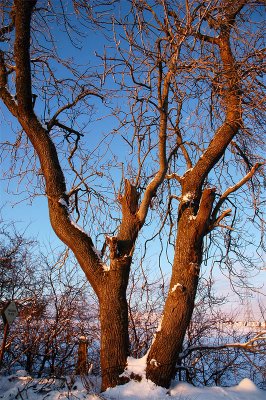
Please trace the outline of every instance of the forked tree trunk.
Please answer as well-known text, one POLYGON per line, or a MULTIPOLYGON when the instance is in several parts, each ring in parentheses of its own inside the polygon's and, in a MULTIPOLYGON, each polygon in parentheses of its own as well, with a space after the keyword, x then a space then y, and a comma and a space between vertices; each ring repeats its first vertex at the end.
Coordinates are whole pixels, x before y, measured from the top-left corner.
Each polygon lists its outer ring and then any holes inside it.
MULTIPOLYGON (((120 196, 122 211, 122 220, 117 237, 110 241, 111 264, 110 271, 104 272, 103 264, 95 252, 91 238, 72 223, 68 209, 68 199, 64 175, 59 162, 56 148, 51 139, 50 132, 56 121, 55 116, 49 123, 49 130, 41 125, 33 110, 32 97, 30 46, 30 27, 31 17, 36 1, 15 0, 15 39, 14 50, 15 66, 14 71, 16 82, 16 102, 8 88, 8 77, 11 71, 5 60, 4 53, 0 51, 0 95, 10 112, 16 117, 28 136, 39 158, 46 183, 46 194, 48 199, 51 223, 56 234, 66 245, 72 249, 80 265, 99 298, 101 327, 101 360, 103 380, 102 390, 120 383, 120 375, 124 370, 128 353, 128 320, 126 294, 131 258, 139 231, 145 222, 146 216, 153 197, 165 177, 168 167, 166 148, 168 112, 168 96, 172 77, 176 72, 175 68, 169 70, 162 82, 162 63, 159 59, 159 77, 158 86, 160 122, 158 150, 160 166, 158 172, 146 188, 140 207, 138 207, 139 195, 136 188, 126 181, 124 195, 120 196)), ((169 292, 164 311, 161 330, 157 334, 148 356, 147 377, 159 385, 168 386, 173 375, 176 363, 193 310, 202 255, 202 240, 208 229, 210 214, 213 202, 213 191, 207 188, 201 193, 203 183, 209 172, 222 156, 241 125, 241 110, 239 77, 230 46, 230 31, 236 16, 236 10, 230 11, 231 6, 230 1, 227 18, 222 24, 220 38, 211 38, 200 35, 219 47, 223 68, 222 93, 226 117, 224 122, 217 130, 207 149, 190 172, 180 178, 183 191, 183 195, 179 210, 178 229, 172 278, 169 292)), ((176 65, 176 56, 169 64, 176 65)), ((246 2, 241 1, 238 12, 246 2)))
POLYGON ((173 271, 168 296, 165 305, 162 321, 148 355, 146 371, 146 377, 158 385, 165 387, 169 387, 171 380, 175 374, 175 367, 179 354, 182 350, 182 346, 187 328, 190 322, 194 307, 194 302, 197 290, 200 267, 202 259, 202 244, 205 232, 208 226, 208 222, 213 200, 213 190, 207 188, 203 193, 200 207, 196 215, 193 215, 193 209, 189 203, 180 205, 180 212, 173 267, 173 271))

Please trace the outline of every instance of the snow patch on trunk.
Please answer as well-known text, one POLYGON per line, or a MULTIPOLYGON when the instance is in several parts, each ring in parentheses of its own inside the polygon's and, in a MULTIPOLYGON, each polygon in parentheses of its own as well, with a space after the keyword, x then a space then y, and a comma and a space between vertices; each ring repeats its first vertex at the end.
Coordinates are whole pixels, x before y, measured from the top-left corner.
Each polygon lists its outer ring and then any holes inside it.
POLYGON ((95 253, 100 261, 101 259, 101 252, 93 246, 92 248, 95 253))
MULTIPOLYGON (((11 95, 13 102, 17 105, 18 105, 17 98, 16 100, 16 95, 11 94, 13 95, 11 95)), ((6 86, 5 84, 5 88, 8 90, 7 84, 6 86)))
POLYGON ((65 199, 61 198, 60 198, 58 202, 67 209, 68 212, 68 205, 65 199))
POLYGON ((106 272, 110 271, 110 266, 109 266, 106 264, 102 262, 102 266, 104 271, 106 272))
POLYGON ((86 232, 74 221, 72 219, 69 212, 69 208, 67 203, 65 199, 63 198, 61 198, 57 201, 67 210, 68 216, 68 217, 72 225, 77 229, 88 236, 86 232))
POLYGON ((178 283, 174 285, 171 291, 171 293, 175 292, 178 287, 183 288, 183 285, 179 283, 178 283))
POLYGON ((150 362, 150 364, 156 367, 157 369, 160 365, 161 364, 157 362, 156 359, 151 359, 150 362))
POLYGON ((70 221, 73 226, 81 232, 87 235, 87 234, 76 222, 72 220, 70 216, 69 217, 70 221))
POLYGON ((182 196, 181 199, 182 202, 187 202, 191 201, 194 197, 193 193, 192 192, 188 192, 182 196))
POLYGON ((193 168, 190 168, 188 169, 184 172, 183 177, 187 176, 185 175, 187 174, 193 170, 193 168))

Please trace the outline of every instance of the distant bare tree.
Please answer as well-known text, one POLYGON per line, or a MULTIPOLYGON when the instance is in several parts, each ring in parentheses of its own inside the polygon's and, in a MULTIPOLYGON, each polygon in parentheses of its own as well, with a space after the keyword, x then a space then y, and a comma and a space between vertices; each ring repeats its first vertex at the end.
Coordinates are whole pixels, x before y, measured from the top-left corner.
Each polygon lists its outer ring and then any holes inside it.
MULTIPOLYGON (((86 280, 77 273, 77 267, 64 253, 57 255, 54 248, 53 257, 41 256, 37 243, 26 239, 24 235, 19 234, 12 228, 12 224, 3 223, 0 231, 1 245, 0 254, 1 276, 0 274, 1 290, 0 304, 2 310, 10 300, 14 301, 19 311, 19 315, 10 327, 4 358, 3 368, 11 372, 19 366, 24 369, 30 374, 40 377, 49 375, 60 376, 73 373, 78 353, 79 336, 86 336, 89 345, 88 362, 93 363, 94 371, 99 371, 99 342, 98 309, 97 300, 90 293, 86 280)), ((0 324, 1 328, 0 337, 3 332, 1 319, 0 324)))

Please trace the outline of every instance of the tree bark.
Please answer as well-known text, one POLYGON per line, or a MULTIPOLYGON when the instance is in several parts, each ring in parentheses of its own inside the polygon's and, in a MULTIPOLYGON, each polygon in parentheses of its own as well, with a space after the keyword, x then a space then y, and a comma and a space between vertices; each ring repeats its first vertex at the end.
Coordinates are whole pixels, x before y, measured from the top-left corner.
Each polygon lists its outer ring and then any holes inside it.
POLYGON ((202 259, 203 238, 208 228, 210 215, 214 198, 214 189, 205 189, 201 197, 200 205, 194 195, 195 191, 190 191, 184 197, 180 204, 179 211, 178 232, 176 242, 175 255, 173 265, 173 272, 169 291, 164 310, 161 327, 157 332, 147 358, 146 377, 161 386, 168 387, 175 373, 175 365, 179 354, 182 350, 183 340, 193 312, 194 306, 194 302, 197 290, 200 267, 202 259))
MULTIPOLYGON (((236 16, 235 12, 230 13, 230 8, 223 23, 220 27, 220 36, 213 42, 218 45, 223 68, 223 81, 222 99, 225 109, 225 117, 224 121, 215 133, 207 148, 191 170, 187 171, 180 181, 182 188, 182 196, 179 207, 178 222, 178 228, 173 266, 173 271, 169 291, 164 310, 160 331, 156 335, 147 358, 146 376, 158 385, 168 388, 175 372, 175 364, 181 351, 184 338, 193 311, 203 250, 203 238, 209 230, 214 196, 214 189, 202 189, 204 181, 215 164, 220 160, 228 145, 237 133, 242 123, 242 114, 239 75, 230 45, 230 31, 236 16)), ((242 1, 238 8, 239 11, 246 1, 242 1)))
MULTIPOLYGON (((139 231, 144 224, 152 199, 165 177, 168 166, 168 159, 166 155, 166 146, 168 126, 168 98, 172 80, 176 72, 175 67, 178 50, 174 52, 169 70, 164 77, 161 60, 159 60, 158 97, 158 109, 160 113, 160 123, 158 141, 159 170, 147 186, 140 205, 137 190, 129 181, 125 182, 124 195, 120 197, 122 220, 117 236, 106 240, 110 250, 110 270, 106 269, 94 248, 91 238, 73 223, 68 208, 68 198, 64 172, 61 167, 56 147, 52 140, 48 129, 40 124, 33 108, 32 93, 30 47, 30 21, 37 0, 14 0, 15 14, 15 36, 14 53, 16 84, 16 101, 8 90, 8 70, 4 52, 0 51, 0 95, 9 110, 17 119, 25 131, 39 158, 45 180, 51 224, 58 237, 71 249, 97 295, 100 303, 101 343, 102 391, 121 382, 120 376, 126 365, 129 347, 128 334, 128 315, 126 293, 132 254, 139 231)), ((173 375, 177 357, 182 348, 183 339, 193 311, 202 254, 202 243, 209 226, 213 200, 213 189, 202 190, 204 182, 210 171, 221 158, 230 142, 236 134, 242 123, 241 102, 241 94, 237 67, 230 46, 230 32, 236 14, 246 2, 242 0, 235 10, 232 6, 232 0, 228 4, 227 17, 222 21, 220 37, 211 38, 199 32, 193 33, 201 40, 205 39, 219 47, 223 76, 221 96, 225 115, 224 122, 216 132, 209 145, 195 165, 188 166, 189 170, 180 180, 182 187, 182 198, 179 209, 178 222, 178 230, 172 276, 169 293, 165 307, 161 330, 157 334, 148 356, 147 377, 162 386, 168 386, 173 375)), ((50 122, 50 128, 55 120, 54 116, 50 122)))
POLYGON ((102 392, 109 387, 113 387, 126 381, 120 377, 125 369, 129 352, 128 315, 128 307, 126 294, 132 257, 131 256, 140 227, 139 221, 136 215, 138 208, 138 201, 139 195, 135 187, 126 179, 124 193, 119 199, 122 210, 122 219, 117 237, 107 237, 106 240, 109 247, 110 255, 110 270, 106 271, 102 283, 101 290, 99 295, 100 309, 101 337, 101 358, 102 392))
POLYGON ((89 367, 88 360, 88 353, 87 355, 88 347, 88 341, 86 337, 82 336, 79 338, 78 351, 78 357, 76 365, 75 372, 78 375, 88 376, 89 367))
POLYGON ((110 270, 107 272, 108 278, 102 288, 100 299, 100 313, 101 335, 101 359, 102 391, 104 391, 109 387, 113 387, 123 382, 120 376, 124 371, 129 353, 128 317, 128 309, 126 295, 126 290, 128 282, 129 269, 128 260, 124 259, 112 262, 110 270))

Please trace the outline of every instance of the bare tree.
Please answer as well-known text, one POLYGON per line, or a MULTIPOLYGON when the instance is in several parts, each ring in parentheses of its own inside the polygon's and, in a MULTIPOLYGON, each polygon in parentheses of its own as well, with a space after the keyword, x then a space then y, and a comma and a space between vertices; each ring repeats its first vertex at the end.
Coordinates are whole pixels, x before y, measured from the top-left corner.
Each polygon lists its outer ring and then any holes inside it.
MULTIPOLYGON (((228 196, 239 188, 252 177, 261 164, 257 162, 241 180, 225 190, 215 204, 215 196, 216 188, 207 181, 212 170, 224 156, 227 147, 243 126, 243 112, 241 90, 241 81, 232 50, 230 42, 237 14, 241 11, 246 2, 233 6, 232 2, 226 2, 214 8, 217 25, 213 27, 213 18, 207 19, 209 34, 201 34, 200 25, 194 36, 202 42, 211 44, 210 56, 214 51, 219 66, 216 74, 221 73, 220 95, 217 99, 222 111, 221 122, 217 122, 217 127, 211 140, 203 150, 201 156, 193 162, 186 151, 183 157, 187 156, 187 165, 188 169, 183 176, 179 177, 175 174, 170 174, 169 179, 178 179, 181 187, 181 193, 178 214, 178 224, 172 275, 169 294, 166 302, 161 329, 152 346, 149 354, 147 368, 147 376, 164 386, 169 385, 174 365, 177 355, 181 350, 185 332, 192 315, 202 257, 203 237, 217 226, 222 225, 222 221, 231 213, 231 209, 222 209, 224 203, 228 196), (156 363, 151 362, 155 359, 156 363)), ((188 19, 193 18, 188 10, 188 19)), ((174 20, 179 24, 179 19, 174 16, 174 20)))
MULTIPOLYGON (((223 0, 214 2, 180 1, 130 1, 122 4, 108 1, 93 9, 82 1, 73 2, 73 11, 95 20, 99 27, 113 30, 114 49, 107 48, 102 56, 103 72, 77 69, 74 64, 59 57, 54 46, 55 39, 48 24, 62 24, 67 34, 75 29, 73 18, 63 5, 59 10, 47 3, 17 0, 2 5, 3 23, 0 33, 4 45, 0 55, 0 95, 6 107, 19 123, 31 144, 40 163, 39 182, 47 198, 51 224, 58 237, 71 249, 98 297, 100 308, 102 389, 118 384, 129 354, 128 311, 126 293, 134 248, 141 229, 145 226, 149 209, 157 207, 162 222, 158 235, 169 226, 170 241, 174 238, 174 256, 171 281, 160 327, 149 351, 147 362, 147 377, 159 385, 169 386, 193 310, 204 249, 204 238, 217 229, 225 231, 226 247, 225 255, 231 276, 234 271, 229 255, 234 241, 233 232, 235 217, 225 224, 233 210, 226 205, 238 190, 234 206, 241 206, 244 186, 251 190, 246 203, 254 209, 254 220, 261 222, 260 198, 263 157, 262 129, 264 88, 261 77, 264 69, 260 10, 261 2, 223 0), (81 145, 84 129, 79 124, 79 116, 91 108, 88 98, 106 99, 109 93, 117 96, 117 88, 128 100, 128 104, 120 101, 112 111, 119 120, 119 127, 113 132, 112 139, 117 133, 129 149, 129 156, 125 158, 116 156, 107 161, 105 149, 100 141, 88 155, 81 145), (107 167, 117 165, 122 162, 122 186, 110 175, 97 184, 107 167), (108 93, 100 89, 111 77, 115 80, 108 93), (94 244, 99 236, 104 237, 101 252, 96 250, 94 244), (79 219, 86 224, 86 232, 76 224, 79 219), (110 187, 114 187, 115 198, 108 198, 110 187), (61 65, 61 76, 56 76, 56 63, 61 65), (37 107, 35 89, 42 104, 37 107), (96 198, 97 207, 91 206, 96 198), (76 222, 71 219, 71 214, 76 217, 76 222)), ((12 149, 21 146, 21 134, 12 149)))
MULTIPOLYGON (((5 53, 1 51, 1 80, 0 84, 1 97, 10 112, 15 116, 30 140, 38 156, 45 181, 45 190, 48 201, 51 224, 58 237, 71 248, 98 297, 100 305, 101 337, 101 362, 103 385, 103 389, 117 384, 126 364, 129 349, 128 336, 128 313, 126 297, 126 291, 133 249, 139 231, 145 221, 151 199, 165 176, 167 169, 167 165, 165 153, 166 133, 166 126, 164 121, 158 136, 160 159, 158 170, 154 179, 147 187, 140 206, 138 205, 139 196, 135 186, 125 179, 124 194, 119 196, 122 218, 116 235, 112 237, 106 236, 106 242, 110 250, 110 266, 106 267, 94 246, 91 237, 76 225, 70 218, 69 205, 69 197, 78 193, 80 184, 84 182, 87 191, 85 179, 80 177, 73 164, 72 158, 76 150, 81 134, 73 128, 59 122, 59 116, 73 107, 81 100, 90 95, 100 96, 96 90, 86 90, 83 85, 74 81, 73 92, 78 91, 74 98, 59 108, 45 126, 40 122, 34 110, 32 70, 31 63, 39 63, 47 68, 53 78, 53 73, 49 68, 45 55, 37 56, 33 62, 30 55, 31 20, 34 9, 38 9, 35 1, 15 1, 12 7, 8 4, 5 8, 9 9, 9 22, 1 32, 3 36, 7 33, 15 31, 14 47, 5 59, 5 53), (74 134, 73 146, 68 157, 68 161, 79 182, 68 192, 66 187, 65 178, 59 160, 55 144, 51 138, 51 130, 60 127, 66 134, 66 140, 71 141, 74 134), (15 94, 14 98, 8 88, 10 74, 15 76, 15 94), (8 64, 11 59, 15 66, 8 64)), ((59 80, 54 80, 55 87, 60 84, 59 80)), ((42 50, 38 47, 36 53, 42 50)), ((68 22, 64 17, 64 23, 68 22)))
MULTIPOLYGON (((93 371, 99 371, 99 343, 98 306, 96 296, 91 296, 91 290, 84 276, 79 273, 76 263, 66 256, 68 252, 59 253, 56 249, 50 249, 52 256, 41 256, 41 250, 37 243, 26 238, 14 230, 13 224, 1 223, 0 234, 1 241, 0 256, 1 273, 0 278, 0 305, 1 311, 11 299, 15 302, 20 315, 10 327, 3 364, 5 370, 12 372, 19 367, 25 369, 28 373, 39 377, 50 375, 60 377, 67 374, 73 374, 78 353, 79 336, 85 336, 89 345, 89 358, 88 362, 93 363, 93 371)), ((0 336, 2 340, 3 328, 3 322, 1 318, 0 325, 0 336)))
MULTIPOLYGON (((140 147, 139 154, 144 150, 143 137, 149 137, 151 143, 153 132, 161 126, 160 120, 167 124, 168 202, 164 205, 170 224, 177 223, 171 281, 160 328, 148 354, 146 376, 160 385, 167 387, 174 374, 175 363, 182 348, 185 333, 193 311, 204 247, 203 242, 204 238, 218 228, 227 231, 225 255, 231 276, 236 273, 228 254, 234 245, 232 230, 237 228, 233 217, 229 223, 224 222, 232 213, 232 207, 225 206, 233 201, 234 211, 241 201, 241 190, 246 183, 251 190, 250 204, 255 201, 255 214, 259 213, 260 190, 259 175, 253 180, 254 175, 264 163, 263 155, 260 151, 263 141, 261 127, 262 110, 260 106, 264 95, 264 88, 260 77, 265 66, 262 62, 263 49, 258 43, 260 32, 256 30, 260 20, 258 3, 223 1, 209 4, 194 2, 142 2, 133 3, 125 21, 115 23, 117 56, 109 59, 109 67, 114 63, 123 77, 120 85, 130 90, 127 77, 133 81, 131 114, 128 120, 129 124, 135 123, 136 134, 134 139, 140 147), (246 25, 249 17, 255 19, 250 31, 246 25), (178 208, 172 204, 176 199, 179 203, 178 208), (237 190, 239 198, 231 197, 237 190), (258 107, 258 115, 251 117, 258 107), (128 42, 128 48, 122 41, 128 42), (249 43, 247 35, 252 39, 249 43)), ((141 163, 137 177, 142 176, 141 163)), ((244 262, 238 251, 238 262, 244 262)), ((125 119, 121 119, 121 126, 125 125, 125 119)), ((117 80, 117 70, 113 70, 117 80)))

